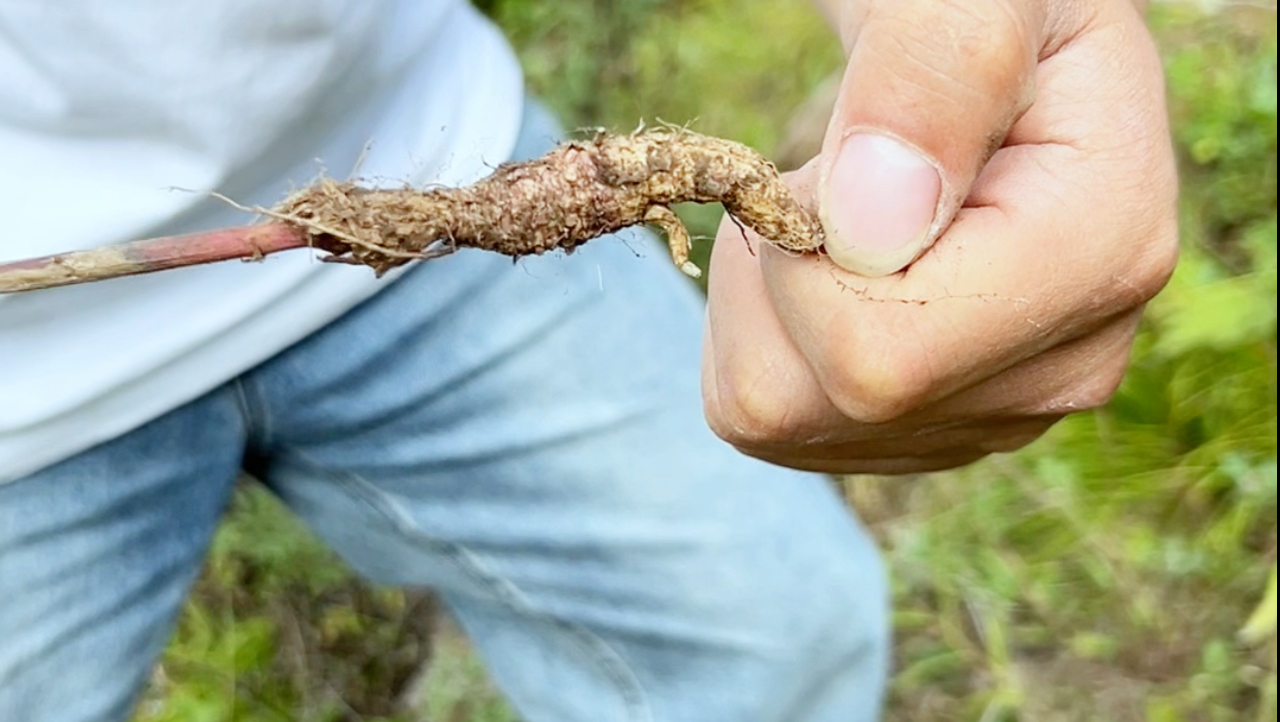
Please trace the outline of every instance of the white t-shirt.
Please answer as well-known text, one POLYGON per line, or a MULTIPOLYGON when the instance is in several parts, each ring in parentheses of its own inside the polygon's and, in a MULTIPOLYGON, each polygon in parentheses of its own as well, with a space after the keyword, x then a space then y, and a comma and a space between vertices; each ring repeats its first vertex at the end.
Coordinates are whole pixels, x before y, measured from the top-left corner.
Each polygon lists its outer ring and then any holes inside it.
MULTIPOLYGON (((254 219, 208 196, 213 188, 247 204, 269 205, 322 170, 346 178, 363 152, 358 176, 391 184, 466 184, 484 175, 512 151, 519 128, 523 88, 517 61, 500 33, 464 0, 0 0, 0 262, 203 228, 248 224, 254 219)), ((364 269, 319 263, 311 252, 299 249, 252 264, 232 262, 23 294, 0 295, 0 483, 14 480, 138 426, 206 392, 306 336, 374 293, 384 283, 364 269)))

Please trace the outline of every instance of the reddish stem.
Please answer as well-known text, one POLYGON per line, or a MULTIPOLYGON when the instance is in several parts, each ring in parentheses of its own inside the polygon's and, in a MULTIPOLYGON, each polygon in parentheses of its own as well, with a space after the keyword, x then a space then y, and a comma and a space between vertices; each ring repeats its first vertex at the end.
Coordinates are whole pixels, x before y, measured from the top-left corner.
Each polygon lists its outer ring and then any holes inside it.
POLYGON ((305 233, 294 227, 278 223, 269 223, 261 225, 231 228, 184 235, 142 240, 116 245, 0 264, 0 294, 48 288, 234 259, 258 259, 268 254, 309 245, 305 233))

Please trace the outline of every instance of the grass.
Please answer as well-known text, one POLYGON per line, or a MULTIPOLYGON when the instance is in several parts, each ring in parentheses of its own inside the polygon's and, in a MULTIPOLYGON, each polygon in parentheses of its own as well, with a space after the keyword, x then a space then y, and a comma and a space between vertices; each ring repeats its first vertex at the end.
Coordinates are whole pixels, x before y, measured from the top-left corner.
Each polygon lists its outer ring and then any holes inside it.
MULTIPOLYGON (((1130 372, 1114 402, 1096 413, 1076 415, 1027 450, 953 472, 902 479, 854 478, 843 480, 849 499, 883 543, 895 577, 897 649, 889 722, 1246 722, 1275 719, 1277 703, 1275 597, 1257 614, 1276 569, 1276 48, 1274 8, 1239 5, 1214 13, 1189 4, 1157 4, 1154 22, 1166 57, 1177 143, 1182 162, 1184 259, 1167 291, 1151 305, 1130 372)), ((138 720, 386 720, 424 710, 431 722, 514 722, 459 636, 445 630, 426 676, 416 677, 431 629, 411 623, 427 600, 361 586, 261 492, 249 487, 239 497, 141 711, 138 720)), ((574 125, 628 128, 641 116, 681 123, 771 149, 792 110, 840 61, 817 16, 798 10, 792 0, 639 0, 635 2, 492 0, 485 4, 520 47, 533 87, 574 125)), ((711 234, 716 212, 685 213, 696 233, 711 234)))

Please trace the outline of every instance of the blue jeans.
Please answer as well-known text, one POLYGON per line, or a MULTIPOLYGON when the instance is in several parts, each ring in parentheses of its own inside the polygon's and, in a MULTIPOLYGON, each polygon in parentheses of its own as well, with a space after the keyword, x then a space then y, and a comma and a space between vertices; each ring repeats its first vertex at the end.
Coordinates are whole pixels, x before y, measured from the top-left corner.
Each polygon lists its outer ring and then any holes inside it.
MULTIPOLYGON (((869 722, 878 718, 887 663, 887 591, 876 549, 822 478, 769 466, 740 455, 710 434, 701 415, 699 388, 700 300, 648 234, 596 241, 572 255, 511 260, 471 251, 420 265, 330 326, 240 377, 118 439, 0 488, 0 718, 28 722, 82 722, 126 719, 164 645, 244 464, 364 577, 385 584, 435 588, 481 651, 497 683, 528 722, 869 722)), ((537 155, 559 134, 554 122, 535 105, 527 110, 519 156, 537 155)))

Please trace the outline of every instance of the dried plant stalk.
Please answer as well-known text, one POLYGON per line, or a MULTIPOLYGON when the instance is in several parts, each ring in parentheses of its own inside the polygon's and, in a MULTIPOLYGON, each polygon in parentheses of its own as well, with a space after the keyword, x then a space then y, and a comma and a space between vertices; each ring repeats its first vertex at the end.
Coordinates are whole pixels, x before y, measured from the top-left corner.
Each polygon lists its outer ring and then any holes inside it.
POLYGON ((222 231, 217 254, 195 252, 216 234, 187 236, 192 252, 174 251, 174 239, 157 239, 73 254, 80 270, 65 272, 71 255, 0 266, 0 292, 46 287, 239 257, 257 257, 285 248, 309 245, 332 254, 326 260, 370 266, 378 275, 410 261, 440 256, 468 246, 518 257, 557 249, 569 252, 594 238, 638 224, 650 224, 664 230, 674 263, 691 276, 700 272, 689 260, 690 237, 670 206, 682 202, 721 202, 732 217, 779 247, 798 252, 819 250, 824 235, 818 220, 794 198, 771 163, 744 145, 679 129, 659 129, 627 135, 598 134, 593 140, 567 142, 534 161, 506 164, 478 183, 464 188, 368 190, 353 183, 323 179, 291 195, 274 209, 250 208, 276 220, 275 224, 222 231), (106 263, 126 249, 124 263, 106 263), (21 264, 22 284, 10 282, 21 264), (163 245, 165 262, 151 261, 163 245), (81 269, 97 266, 92 274, 81 269))
POLYGON ((199 233, 150 239, 0 264, 0 293, 11 293, 70 285, 235 259, 254 260, 279 251, 307 247, 308 236, 297 227, 276 223, 255 226, 223 229, 199 233))

